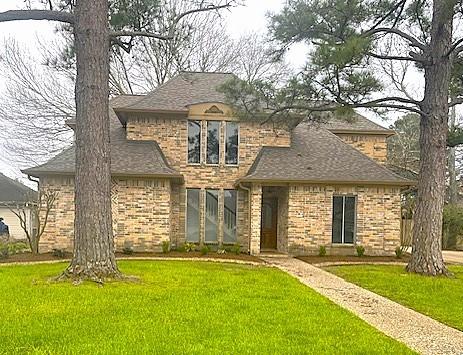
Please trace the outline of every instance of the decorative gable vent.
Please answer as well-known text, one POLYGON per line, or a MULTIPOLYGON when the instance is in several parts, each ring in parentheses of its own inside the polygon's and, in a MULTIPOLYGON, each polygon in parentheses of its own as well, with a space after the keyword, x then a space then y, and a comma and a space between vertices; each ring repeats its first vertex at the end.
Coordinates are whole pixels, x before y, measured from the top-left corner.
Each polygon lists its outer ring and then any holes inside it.
POLYGON ((210 108, 205 111, 205 113, 219 114, 223 114, 224 112, 217 107, 216 105, 212 105, 210 108))

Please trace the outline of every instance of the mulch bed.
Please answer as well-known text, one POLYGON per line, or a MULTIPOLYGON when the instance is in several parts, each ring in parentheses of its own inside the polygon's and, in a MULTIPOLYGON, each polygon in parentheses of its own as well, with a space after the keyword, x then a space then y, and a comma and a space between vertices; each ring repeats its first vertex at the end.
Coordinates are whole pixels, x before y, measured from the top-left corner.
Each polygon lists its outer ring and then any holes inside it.
POLYGON ((356 256, 332 256, 322 256, 324 257, 316 256, 301 256, 297 258, 301 260, 310 264, 335 263, 339 262, 343 263, 347 262, 358 263, 373 263, 377 262, 382 263, 388 263, 386 262, 396 263, 400 262, 405 263, 409 262, 410 256, 406 255, 399 259, 394 256, 364 256, 360 257, 356 256))
MULTIPOLYGON (((116 258, 134 258, 132 259, 141 258, 139 259, 156 257, 169 258, 187 258, 210 259, 230 259, 255 262, 263 262, 262 260, 256 257, 245 254, 240 254, 238 255, 233 253, 219 254, 213 252, 203 255, 199 252, 177 252, 173 251, 166 254, 160 253, 139 253, 135 252, 132 254, 116 253, 116 258)), ((51 253, 44 253, 35 255, 31 253, 22 253, 9 256, 8 258, 0 259, 0 263, 21 263, 28 262, 51 261, 67 260, 72 257, 72 253, 67 253, 62 257, 55 256, 51 253)))

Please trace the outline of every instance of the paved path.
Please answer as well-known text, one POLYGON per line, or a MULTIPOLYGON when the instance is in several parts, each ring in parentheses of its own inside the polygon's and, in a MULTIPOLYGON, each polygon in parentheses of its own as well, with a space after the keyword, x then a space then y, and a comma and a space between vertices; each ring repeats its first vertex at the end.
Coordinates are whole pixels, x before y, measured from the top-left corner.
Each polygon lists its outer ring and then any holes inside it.
POLYGON ((463 354, 463 332, 456 330, 426 316, 405 307, 386 298, 347 282, 337 276, 297 259, 287 257, 283 258, 267 258, 263 258, 269 264, 275 266, 299 279, 302 283, 310 287, 339 305, 351 311, 364 320, 387 335, 404 343, 411 348, 423 354, 463 354))
POLYGON ((446 262, 453 263, 463 264, 463 251, 450 251, 446 250, 442 252, 443 254, 444 259, 446 262))

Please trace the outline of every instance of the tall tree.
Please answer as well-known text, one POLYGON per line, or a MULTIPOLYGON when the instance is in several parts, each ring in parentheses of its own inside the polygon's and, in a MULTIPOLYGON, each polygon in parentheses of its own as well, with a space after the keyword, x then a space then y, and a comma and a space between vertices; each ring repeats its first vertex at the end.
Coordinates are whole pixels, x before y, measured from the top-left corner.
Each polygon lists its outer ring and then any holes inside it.
MULTIPOLYGON (((463 102, 461 90, 451 102, 449 96, 452 68, 463 51, 463 38, 454 34, 454 20, 461 23, 463 19, 461 2, 454 0, 290 0, 279 14, 271 16, 270 31, 282 54, 295 42, 305 42, 311 49, 310 58, 304 70, 276 94, 268 95, 268 87, 262 92, 262 86, 247 88, 244 92, 253 92, 255 97, 260 95, 265 107, 273 109, 272 119, 284 113, 301 111, 310 114, 321 111, 348 112, 355 108, 370 108, 379 111, 394 109, 417 113, 420 117, 420 144, 421 156, 413 239, 413 253, 406 270, 429 275, 447 274, 441 251, 442 219, 445 191, 446 146, 449 108, 463 102), (384 95, 383 79, 378 73, 376 64, 390 61, 414 63, 424 78, 424 93, 419 100, 403 95, 384 95), (385 48, 384 42, 392 38, 397 45, 392 48, 385 48)), ((234 95, 229 95, 232 101, 243 102, 234 95)), ((236 95, 237 90, 227 90, 236 95)))
POLYGON ((141 36, 166 40, 171 39, 176 26, 184 17, 192 13, 223 9, 231 6, 233 0, 214 4, 198 1, 198 7, 177 16, 165 33, 158 33, 156 28, 151 27, 152 19, 157 13, 158 2, 154 0, 115 0, 110 3, 106 0, 67 0, 59 1, 55 9, 52 1, 39 0, 39 4, 46 4, 49 9, 37 9, 13 10, 0 13, 0 22, 20 20, 47 20, 61 22, 73 28, 74 44, 77 71, 75 91, 76 111, 76 152, 74 250, 72 261, 64 274, 78 280, 90 279, 100 282, 107 278, 119 278, 120 274, 115 260, 114 245, 111 223, 111 212, 110 189, 111 184, 110 167, 109 116, 108 98, 109 94, 109 58, 110 42, 123 46, 123 38, 131 39, 141 36))

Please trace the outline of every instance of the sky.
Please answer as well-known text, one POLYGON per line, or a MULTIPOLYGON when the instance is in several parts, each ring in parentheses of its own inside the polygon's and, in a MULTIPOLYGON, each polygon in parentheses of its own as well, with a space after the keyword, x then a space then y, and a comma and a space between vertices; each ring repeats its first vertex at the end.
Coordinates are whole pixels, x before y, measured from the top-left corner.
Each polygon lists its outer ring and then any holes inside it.
MULTIPOLYGON (((230 10, 223 13, 225 24, 231 36, 237 38, 244 34, 252 32, 258 32, 265 33, 267 26, 267 14, 270 12, 279 12, 283 7, 285 0, 243 0, 245 6, 235 7, 230 10)), ((21 45, 27 46, 30 51, 31 55, 36 55, 39 61, 40 56, 37 47, 37 41, 39 38, 41 42, 52 41, 56 35, 54 31, 54 24, 47 21, 19 21, 15 22, 0 23, 0 43, 9 38, 13 38, 21 45)), ((2 151, 0 154, 0 172, 13 178, 19 178, 23 181, 27 181, 24 175, 20 173, 19 168, 8 162, 5 155, 7 153, 2 151)), ((296 68, 300 67, 305 63, 307 52, 304 46, 300 45, 292 49, 288 58, 289 62, 296 68)), ((0 0, 0 12, 15 9, 21 9, 24 5, 24 0, 0 0)), ((4 85, 0 78, 0 101, 2 96, 2 92, 4 85)), ((383 125, 387 125, 390 123, 380 122, 372 115, 372 119, 383 125)))

